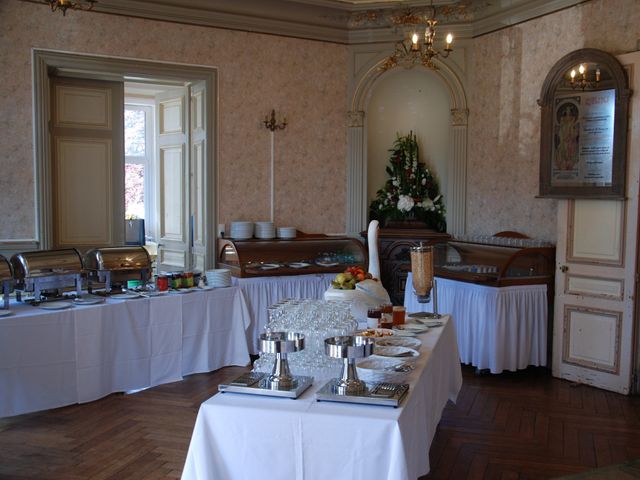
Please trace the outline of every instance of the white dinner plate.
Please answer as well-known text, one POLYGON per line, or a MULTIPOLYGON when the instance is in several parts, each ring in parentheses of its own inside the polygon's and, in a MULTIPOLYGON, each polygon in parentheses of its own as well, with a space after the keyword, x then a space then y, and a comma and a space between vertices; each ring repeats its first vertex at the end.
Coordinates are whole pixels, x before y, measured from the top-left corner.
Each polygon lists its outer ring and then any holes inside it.
POLYGON ((191 293, 195 290, 194 289, 188 288, 184 289, 177 289, 169 290, 169 293, 172 294, 186 294, 191 293))
POLYGON ((419 352, 413 349, 407 347, 399 346, 383 346, 376 344, 373 354, 376 356, 392 358, 403 358, 408 359, 415 358, 419 356, 419 352))
POLYGON ((103 303, 105 302, 105 298, 101 297, 79 297, 81 298, 77 298, 73 301, 75 305, 93 305, 103 303))
POLYGON ((129 293, 125 293, 121 294, 115 294, 110 296, 111 299, 120 300, 126 300, 131 299, 142 298, 139 294, 129 293))
POLYGON ((73 307, 73 304, 69 302, 63 301, 53 301, 51 302, 47 302, 39 304, 38 307, 39 307, 46 310, 58 310, 65 309, 73 307))
POLYGON ((14 312, 10 310, 8 310, 0 309, 0 318, 8 316, 13 315, 14 312))
POLYGON ((166 295, 169 292, 165 291, 148 291, 144 292, 141 292, 140 295, 144 297, 154 297, 166 295))
POLYGON ((263 264, 259 267, 263 270, 269 270, 276 269, 281 267, 281 265, 276 263, 266 263, 264 264, 263 264))
POLYGON ((404 324, 402 325, 398 325, 393 327, 395 332, 396 331, 411 332, 417 334, 424 333, 428 331, 430 327, 422 324, 404 324))
POLYGON ((433 328, 440 327, 444 325, 444 321, 434 320, 427 320, 419 319, 418 322, 423 325, 427 327, 433 328))
POLYGON ((309 267, 310 265, 309 263, 301 262, 295 262, 287 264, 289 267, 298 269, 303 268, 309 267))
POLYGON ((325 262, 318 261, 314 262, 319 266, 324 267, 333 267, 339 265, 339 263, 337 262, 325 262))
POLYGON ((394 330, 394 334, 395 336, 406 337, 414 337, 416 336, 416 332, 411 331, 407 330, 396 330, 398 329, 394 330))
POLYGON ((376 339, 376 345, 385 346, 398 346, 407 347, 416 350, 418 350, 422 344, 420 340, 414 337, 403 337, 393 336, 391 337, 387 337, 376 339))

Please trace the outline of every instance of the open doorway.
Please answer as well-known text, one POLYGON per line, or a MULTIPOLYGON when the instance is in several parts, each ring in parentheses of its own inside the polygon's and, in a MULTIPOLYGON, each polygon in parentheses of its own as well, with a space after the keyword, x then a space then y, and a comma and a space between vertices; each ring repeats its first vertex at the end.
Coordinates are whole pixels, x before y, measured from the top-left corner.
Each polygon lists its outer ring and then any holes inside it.
MULTIPOLYGON (((58 153, 53 149, 48 124, 56 100, 50 91, 53 78, 67 78, 108 81, 123 84, 125 94, 123 120, 128 126, 120 130, 124 145, 119 158, 113 162, 113 169, 122 168, 122 210, 110 209, 115 222, 124 223, 125 212, 131 218, 143 219, 145 224, 144 240, 158 245, 158 267, 163 270, 206 269, 214 264, 215 186, 214 149, 215 113, 216 69, 81 55, 35 50, 34 54, 36 139, 36 161, 39 213, 39 248, 46 249, 56 247, 54 210, 56 190, 52 161, 58 153)), ((124 229, 120 233, 97 246, 125 244, 124 229)), ((80 218, 86 218, 94 214, 79 198, 75 198, 76 208, 88 210, 80 218)))

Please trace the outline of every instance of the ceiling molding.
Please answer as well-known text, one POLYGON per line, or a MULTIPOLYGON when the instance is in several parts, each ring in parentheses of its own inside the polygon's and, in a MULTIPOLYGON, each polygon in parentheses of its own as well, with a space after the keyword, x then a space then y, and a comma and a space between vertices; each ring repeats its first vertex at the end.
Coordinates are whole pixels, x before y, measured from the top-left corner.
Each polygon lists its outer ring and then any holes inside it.
MULTIPOLYGON (((429 5, 423 0, 241 0, 99 0, 91 13, 96 12, 196 25, 346 44, 378 43, 398 40, 399 33, 383 22, 379 25, 349 26, 350 15, 359 12, 370 11, 381 17, 400 7, 429 5)), ((476 37, 591 0, 512 0, 508 2, 495 2, 476 3, 470 19, 466 20, 441 18, 438 23, 452 33, 459 39, 476 37)), ((434 0, 434 5, 443 7, 457 4, 457 0, 434 0)), ((69 12, 68 16, 85 14, 87 12, 69 12)), ((37 3, 45 4, 44 0, 22 0, 37 3)))

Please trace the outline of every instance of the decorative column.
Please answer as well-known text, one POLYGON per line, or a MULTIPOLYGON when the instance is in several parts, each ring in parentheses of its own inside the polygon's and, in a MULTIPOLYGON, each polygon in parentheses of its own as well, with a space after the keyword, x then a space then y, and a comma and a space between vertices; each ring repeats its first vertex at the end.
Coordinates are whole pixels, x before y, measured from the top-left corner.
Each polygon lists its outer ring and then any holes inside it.
POLYGON ((348 117, 347 173, 346 210, 346 233, 356 235, 366 227, 367 213, 367 204, 366 200, 367 190, 367 163, 365 158, 364 129, 363 123, 364 117, 364 111, 350 111, 348 117))
POLYGON ((449 234, 456 235, 465 234, 466 225, 466 177, 467 149, 468 109, 451 109, 451 130, 450 143, 451 160, 449 166, 448 175, 447 228, 449 234))

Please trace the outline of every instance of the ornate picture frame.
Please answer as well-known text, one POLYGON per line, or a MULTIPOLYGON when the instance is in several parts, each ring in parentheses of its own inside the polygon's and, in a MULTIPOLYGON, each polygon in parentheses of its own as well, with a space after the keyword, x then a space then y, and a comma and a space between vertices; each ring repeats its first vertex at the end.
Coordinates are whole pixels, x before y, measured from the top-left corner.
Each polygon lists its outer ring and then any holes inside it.
POLYGON ((624 198, 627 148, 628 105, 631 92, 626 72, 617 59, 609 53, 595 49, 579 49, 561 58, 553 67, 545 79, 538 103, 541 109, 540 177, 539 196, 556 198, 624 198))

